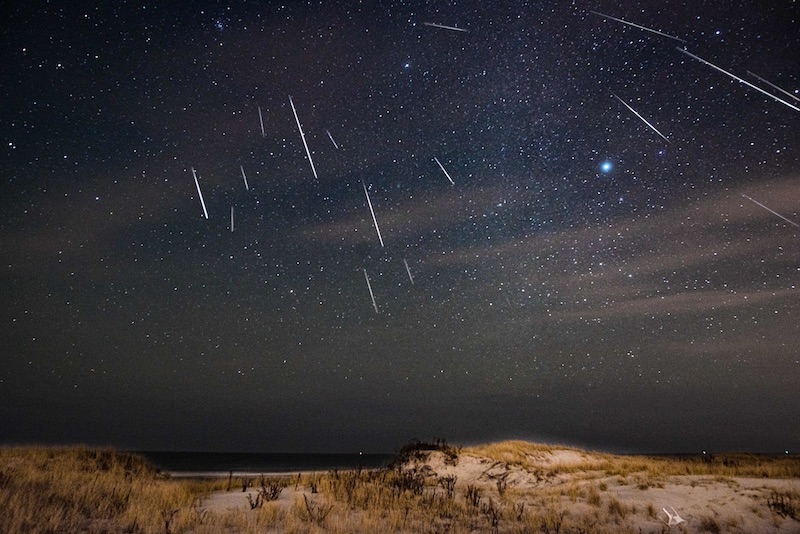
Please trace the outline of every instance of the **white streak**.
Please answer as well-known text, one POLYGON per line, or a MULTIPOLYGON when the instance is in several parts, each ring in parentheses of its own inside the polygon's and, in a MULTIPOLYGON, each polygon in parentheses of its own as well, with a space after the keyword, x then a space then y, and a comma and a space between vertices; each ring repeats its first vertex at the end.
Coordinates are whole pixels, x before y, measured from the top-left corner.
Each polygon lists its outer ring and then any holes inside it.
POLYGON ((410 280, 413 286, 414 283, 414 280, 411 273, 408 263, 406 259, 403 259, 404 264, 410 280))
POLYGON ((318 178, 317 174, 303 131, 291 96, 289 96, 290 105, 291 105, 294 116, 296 120, 297 124, 301 137, 303 143, 315 178, 316 179, 318 178))
POLYGON ((377 315, 379 312, 375 299, 368 275, 366 269, 363 269, 367 285, 370 295, 373 306, 377 315))
POLYGON ((334 139, 331 134, 327 129, 326 132, 331 141, 337 150, 339 147, 335 140, 334 139))
POLYGON ((687 41, 671 35, 634 23, 618 18, 598 12, 594 11, 590 11, 590 13, 609 19, 643 30, 681 42, 686 43, 687 41))
POLYGON ((231 206, 231 214, 230 227, 232 233, 234 230, 234 208, 235 207, 231 206))
POLYGON ((245 173, 245 172, 242 165, 240 165, 240 168, 242 176, 243 177, 245 186, 248 191, 249 191, 249 187, 245 173))
POLYGON ((192 167, 191 169, 197 189, 201 203, 204 213, 205 218, 207 219, 209 218, 205 203, 200 188, 195 169, 192 167))
POLYGON ((437 28, 444 29, 461 32, 468 32, 468 30, 461 28, 434 23, 428 22, 423 22, 424 25, 437 28))
POLYGON ((780 214, 750 197, 744 194, 742 196, 747 199, 766 210, 773 214, 777 216, 796 227, 800 228, 800 225, 792 221, 780 214))
POLYGON ((440 162, 437 157, 433 158, 452 185, 455 185, 454 182, 448 173, 440 162))
POLYGON ((262 110, 260 106, 258 106, 259 119, 262 136, 262 137, 266 138, 263 119, 262 110))
POLYGON ((762 82, 779 91, 783 93, 796 101, 800 102, 800 98, 785 90, 772 83, 748 70, 747 73, 752 76, 753 76, 762 82))
POLYGON ((793 109, 800 112, 800 108, 797 107, 779 98, 731 73, 679 47, 675 48, 685 54, 727 75, 743 84, 748 86, 793 109))
POLYGON ((610 93, 622 103, 633 113, 640 119, 649 127, 654 131, 666 141, 671 144, 671 141, 665 136, 648 121, 634 109, 618 96, 612 92, 610 93))
POLYGON ((362 184, 368 204, 376 230, 378 236, 382 247, 384 247, 384 243, 378 225, 375 214, 366 186, 362 180, 362 184))

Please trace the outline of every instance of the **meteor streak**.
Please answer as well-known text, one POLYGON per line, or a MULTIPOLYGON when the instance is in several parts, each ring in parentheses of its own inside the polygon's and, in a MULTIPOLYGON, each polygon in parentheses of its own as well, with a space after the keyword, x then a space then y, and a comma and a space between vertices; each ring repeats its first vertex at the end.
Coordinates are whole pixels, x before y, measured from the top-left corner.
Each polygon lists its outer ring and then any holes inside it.
POLYGON ((448 173, 440 162, 437 157, 433 158, 452 185, 455 185, 454 182, 448 173))
POLYGON ((197 189, 201 203, 204 213, 205 218, 207 219, 209 218, 205 203, 202 194, 197 177, 195 169, 192 166, 191 169, 197 189))
POLYGON ((763 204, 744 194, 742 194, 742 198, 743 197, 749 200, 762 208, 779 217, 790 224, 796 227, 800 228, 800 225, 794 222, 780 214, 771 209, 763 204))
POLYGON ((366 186, 362 180, 362 185, 364 189, 365 195, 367 199, 368 204, 376 230, 378 236, 382 247, 384 247, 384 243, 378 225, 374 211, 366 186))
POLYGON ((413 286, 414 284, 414 280, 409 267, 408 263, 406 259, 403 259, 404 264, 410 280, 412 284, 413 286))
POLYGON ((231 225, 230 223, 231 232, 235 231, 234 230, 234 208, 235 207, 231 206, 231 225))
POLYGON ((676 47, 677 50, 711 67, 748 86, 793 109, 800 112, 800 108, 797 107, 754 85, 735 75, 701 58, 679 47, 676 47))
POLYGON ((340 148, 332 136, 330 132, 331 131, 326 130, 326 132, 329 138, 337 150, 338 149, 340 148))
POLYGON ((437 28, 444 29, 461 32, 468 32, 468 30, 461 28, 434 23, 428 22, 423 22, 424 25, 437 28))
POLYGON ((318 178, 317 174, 303 131, 291 96, 289 96, 290 105, 291 105, 294 116, 296 120, 297 124, 301 137, 303 143, 315 178, 316 179, 318 178))
POLYGON ((783 89, 763 78, 759 76, 748 70, 747 73, 773 88, 783 93, 796 101, 800 102, 800 98, 797 97, 791 93, 783 89))
POLYGON ((671 144, 671 141, 665 136, 648 121, 634 109, 618 96, 612 92, 610 93, 616 98, 623 104, 649 127, 654 131, 666 141, 671 144))
POLYGON ((245 173, 245 172, 242 165, 240 165, 240 168, 242 176, 243 177, 245 186, 248 191, 249 191, 249 187, 245 173))
POLYGON ((258 106, 259 119, 262 136, 262 137, 266 138, 262 112, 262 111, 260 106, 258 106))
POLYGON ((618 18, 598 12, 594 11, 590 11, 590 13, 609 19, 634 27, 643 30, 681 42, 686 43, 687 41, 671 35, 637 24, 618 18))
POLYGON ((367 285, 370 295, 373 306, 377 315, 379 312, 375 299, 368 275, 366 269, 363 269, 367 285))

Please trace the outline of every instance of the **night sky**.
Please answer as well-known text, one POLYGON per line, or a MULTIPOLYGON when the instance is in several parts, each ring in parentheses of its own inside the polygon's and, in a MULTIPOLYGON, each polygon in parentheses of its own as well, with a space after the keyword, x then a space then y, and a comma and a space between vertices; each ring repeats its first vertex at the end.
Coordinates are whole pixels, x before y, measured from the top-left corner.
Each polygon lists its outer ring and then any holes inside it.
POLYGON ((414 437, 462 443, 517 438, 628 452, 797 451, 800 447, 800 111, 800 12, 797 2, 662 1, 354 2, 38 2, 3 3, 0 92, 0 443, 87 443, 131 449, 300 452, 390 452, 414 437), (685 50, 776 96, 777 100, 680 51, 685 50), (289 99, 291 95, 318 177, 314 175, 289 99), (385 246, 381 246, 364 192, 366 185, 385 246), (602 15, 622 19, 669 35, 642 30, 602 15), (208 218, 195 185, 194 167, 208 218))

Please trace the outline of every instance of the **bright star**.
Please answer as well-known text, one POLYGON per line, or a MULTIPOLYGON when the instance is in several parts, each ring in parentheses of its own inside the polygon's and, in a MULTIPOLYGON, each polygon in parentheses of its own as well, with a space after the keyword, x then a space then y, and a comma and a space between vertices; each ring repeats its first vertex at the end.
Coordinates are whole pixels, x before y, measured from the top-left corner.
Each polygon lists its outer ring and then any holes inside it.
POLYGON ((609 161, 605 161, 601 163, 600 168, 603 173, 607 173, 610 172, 613 167, 612 163, 609 161))

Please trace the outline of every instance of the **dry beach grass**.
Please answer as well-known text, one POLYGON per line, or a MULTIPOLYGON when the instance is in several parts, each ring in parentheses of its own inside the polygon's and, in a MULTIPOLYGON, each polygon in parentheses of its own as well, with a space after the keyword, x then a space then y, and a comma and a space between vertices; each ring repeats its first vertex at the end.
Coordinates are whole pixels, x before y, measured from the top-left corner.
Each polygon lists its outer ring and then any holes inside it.
POLYGON ((162 533, 168 530, 178 532, 193 523, 187 513, 197 498, 220 486, 219 482, 182 481, 178 482, 166 480, 142 457, 108 449, 94 450, 82 447, 62 448, 0 448, 0 532, 52 533, 59 532, 125 532, 162 533))
POLYGON ((281 478, 255 477, 250 480, 171 480, 160 475, 140 457, 108 450, 70 449, 0 449, 0 532, 264 533, 439 532, 577 533, 582 532, 800 532, 800 460, 795 456, 724 455, 713 458, 682 459, 621 456, 589 452, 572 448, 511 441, 461 449, 442 443, 414 443, 403 448, 392 466, 384 470, 310 473, 281 478), (662 508, 675 509, 684 522, 669 528, 662 508))

